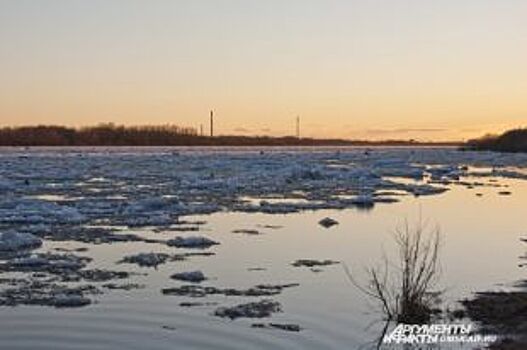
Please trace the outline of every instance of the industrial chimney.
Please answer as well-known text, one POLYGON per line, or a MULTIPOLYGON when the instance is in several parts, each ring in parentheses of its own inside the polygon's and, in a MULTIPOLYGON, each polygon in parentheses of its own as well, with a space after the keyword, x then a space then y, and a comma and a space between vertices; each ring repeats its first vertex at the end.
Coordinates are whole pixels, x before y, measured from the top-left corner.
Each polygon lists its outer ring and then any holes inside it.
POLYGON ((299 140, 300 136, 300 116, 297 116, 296 121, 296 136, 299 140))
POLYGON ((212 109, 210 112, 210 137, 213 137, 214 135, 214 124, 213 126, 214 122, 213 120, 214 116, 214 113, 212 109))

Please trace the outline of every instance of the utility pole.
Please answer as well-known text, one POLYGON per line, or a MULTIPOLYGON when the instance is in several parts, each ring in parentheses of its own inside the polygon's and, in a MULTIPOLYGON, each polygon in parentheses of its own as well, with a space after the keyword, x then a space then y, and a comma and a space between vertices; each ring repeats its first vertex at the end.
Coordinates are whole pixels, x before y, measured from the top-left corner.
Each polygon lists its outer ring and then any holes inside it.
POLYGON ((297 116, 296 121, 296 136, 299 140, 300 136, 300 118, 301 117, 297 116))
POLYGON ((213 137, 214 135, 214 124, 213 126, 214 122, 213 120, 214 116, 214 113, 212 109, 210 112, 210 137, 213 137))

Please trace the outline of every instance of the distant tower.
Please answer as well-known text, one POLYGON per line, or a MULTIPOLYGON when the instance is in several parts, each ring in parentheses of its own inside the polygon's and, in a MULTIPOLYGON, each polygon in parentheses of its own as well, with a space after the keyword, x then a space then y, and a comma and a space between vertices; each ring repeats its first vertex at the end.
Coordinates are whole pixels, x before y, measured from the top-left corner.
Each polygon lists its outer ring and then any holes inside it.
POLYGON ((203 136, 203 124, 200 124, 200 136, 203 136))
POLYGON ((214 113, 212 109, 210 112, 210 137, 213 137, 214 135, 214 122, 213 117, 214 119, 214 113))
POLYGON ((296 121, 296 137, 299 138, 300 138, 300 118, 301 117, 297 116, 296 121))

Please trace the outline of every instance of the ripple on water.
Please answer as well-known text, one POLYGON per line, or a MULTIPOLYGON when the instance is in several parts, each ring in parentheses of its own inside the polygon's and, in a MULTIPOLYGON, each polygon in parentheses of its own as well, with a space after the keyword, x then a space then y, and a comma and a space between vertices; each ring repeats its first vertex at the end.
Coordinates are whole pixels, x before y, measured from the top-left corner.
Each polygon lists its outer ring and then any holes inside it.
MULTIPOLYGON (((299 333, 289 333, 277 330, 264 330, 250 328, 250 324, 262 320, 246 320, 235 322, 215 318, 205 313, 200 315, 182 312, 176 306, 172 309, 159 302, 147 302, 139 303, 131 301, 125 303, 97 305, 89 308, 68 310, 52 310, 35 307, 20 307, 7 310, 9 314, 9 322, 4 323, 0 332, 0 349, 80 349, 217 349, 221 350, 272 349, 337 349, 344 344, 349 342, 349 331, 341 326, 350 324, 339 319, 332 320, 325 317, 315 317, 299 320, 306 330, 299 333)), ((278 318, 272 322, 281 322, 278 318)))

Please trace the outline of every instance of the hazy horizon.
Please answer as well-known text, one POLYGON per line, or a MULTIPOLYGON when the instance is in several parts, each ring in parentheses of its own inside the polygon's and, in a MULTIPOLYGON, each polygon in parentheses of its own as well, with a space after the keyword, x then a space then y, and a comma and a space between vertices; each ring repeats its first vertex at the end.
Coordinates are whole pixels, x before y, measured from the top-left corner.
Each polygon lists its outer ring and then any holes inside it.
POLYGON ((527 60, 527 2, 519 0, 403 1, 266 1, 246 0, 218 1, 56 0, 50 1, 0 0, 0 126, 47 124, 82 126, 106 122, 125 125, 170 124, 207 129, 209 109, 216 110, 216 134, 285 136, 295 134, 295 116, 301 115, 301 135, 307 137, 381 140, 385 139, 462 140, 527 124, 527 70, 524 65, 527 60))

